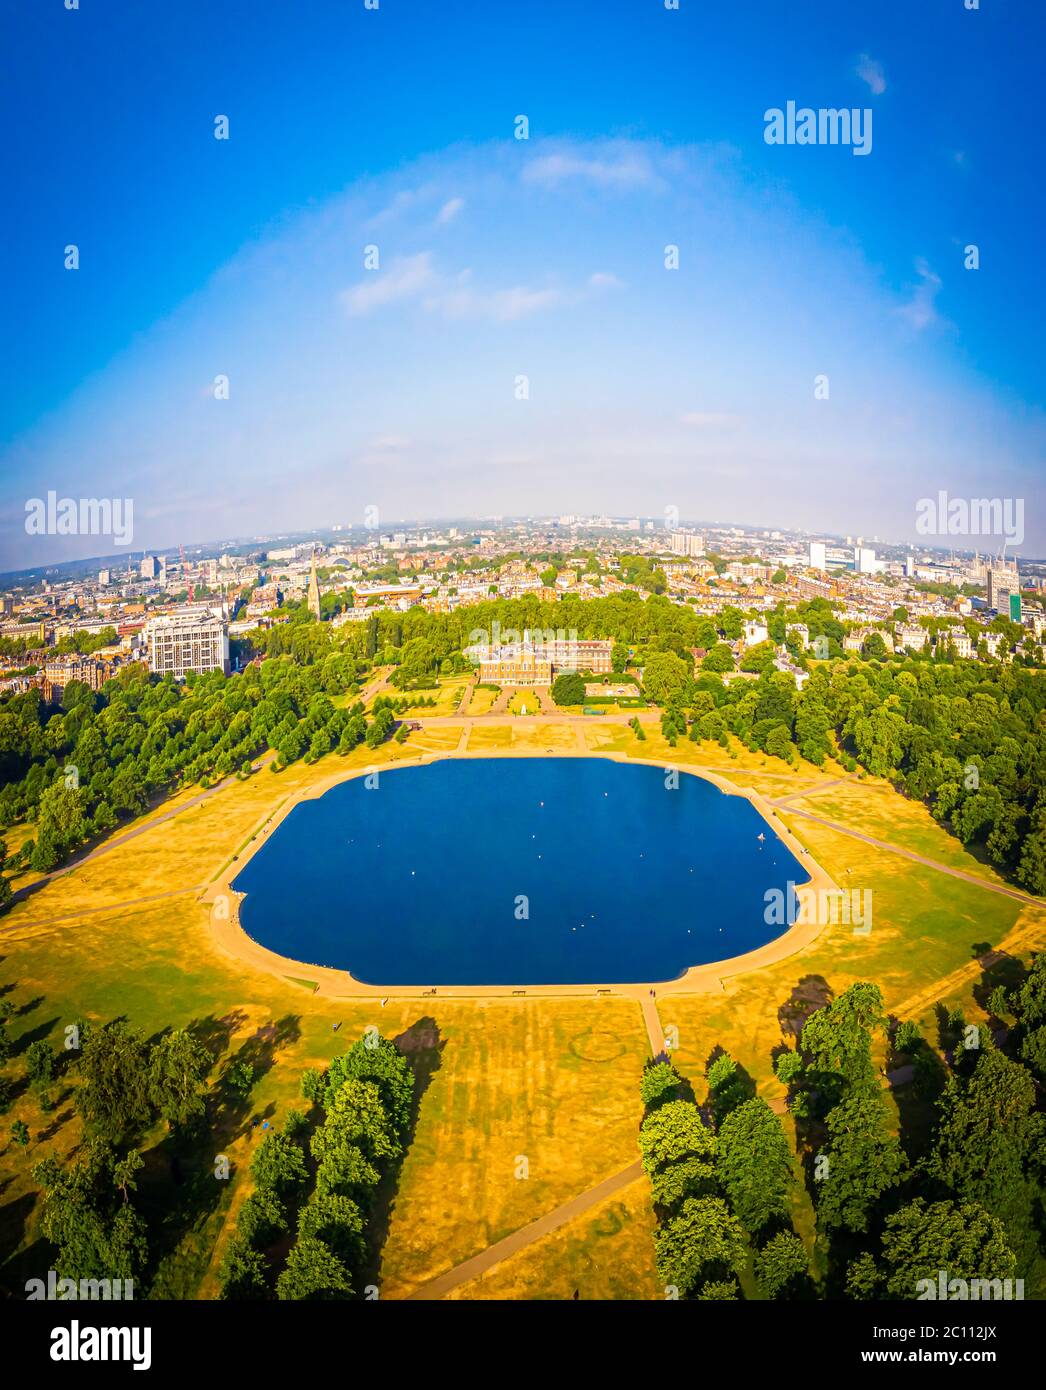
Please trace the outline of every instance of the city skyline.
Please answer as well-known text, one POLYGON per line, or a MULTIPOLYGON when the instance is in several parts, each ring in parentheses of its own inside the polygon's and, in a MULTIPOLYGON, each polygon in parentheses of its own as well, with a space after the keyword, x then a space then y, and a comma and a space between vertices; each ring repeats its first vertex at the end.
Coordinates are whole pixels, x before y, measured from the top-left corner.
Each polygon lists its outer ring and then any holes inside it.
MULTIPOLYGON (((365 543, 380 547, 382 540, 393 532, 435 531, 428 545, 455 543, 438 532, 465 527, 465 535, 512 530, 539 525, 559 527, 563 543, 582 547, 591 533, 612 528, 611 534, 628 533, 626 514, 611 515, 592 511, 579 514, 568 524, 562 512, 552 511, 547 513, 394 517, 379 528, 335 522, 320 526, 201 538, 153 547, 137 545, 120 551, 101 551, 67 559, 54 559, 18 570, 0 571, 1 581, 98 565, 111 567, 115 575, 121 570, 134 571, 147 556, 174 557, 181 551, 199 557, 261 547, 275 542, 292 541, 304 544, 313 539, 336 546, 360 538, 365 543)), ((823 541, 838 550, 862 545, 936 556, 976 557, 1038 568, 1045 558, 1010 548, 1003 538, 976 535, 957 537, 963 544, 948 544, 945 539, 906 541, 887 536, 865 535, 852 528, 848 533, 763 526, 727 517, 714 520, 700 517, 656 518, 642 512, 634 519, 641 524, 634 535, 646 544, 660 535, 669 540, 674 532, 733 532, 755 542, 767 538, 794 542, 803 550, 813 541, 823 541)), ((409 539, 408 547, 422 544, 421 540, 409 539)))

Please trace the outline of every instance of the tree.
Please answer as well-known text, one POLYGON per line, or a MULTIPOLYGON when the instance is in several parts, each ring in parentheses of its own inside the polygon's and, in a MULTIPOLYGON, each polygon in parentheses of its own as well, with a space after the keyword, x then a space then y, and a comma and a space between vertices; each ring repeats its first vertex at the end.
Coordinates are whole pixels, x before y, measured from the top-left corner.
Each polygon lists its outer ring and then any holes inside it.
POLYGON ((775 756, 787 762, 792 761, 793 751, 793 746, 787 724, 780 723, 774 725, 769 731, 763 743, 764 750, 768 755, 775 756))
POLYGON ((658 1206, 673 1207, 682 1199, 714 1190, 716 1137, 703 1121, 697 1108, 690 1101, 669 1101, 647 1115, 640 1129, 639 1144, 644 1168, 650 1177, 654 1201, 658 1206))
POLYGON ((940 1122, 928 1168, 961 1202, 976 1202, 1004 1223, 1011 1246, 1020 1254, 1029 1242, 1033 1196, 1027 1170, 1040 1151, 1046 1131, 1046 1117, 1035 1110, 1035 1083, 1026 1068, 994 1049, 984 1052, 968 1078, 950 1077, 939 1102, 940 1122))
POLYGON ((365 740, 368 747, 373 749, 378 747, 388 736, 395 722, 394 716, 388 707, 383 707, 378 711, 367 729, 365 740))
POLYGON ((151 1103, 172 1129, 188 1126, 205 1113, 205 1079, 210 1066, 210 1054, 187 1030, 177 1030, 163 1036, 152 1049, 149 1061, 148 1089, 151 1103))
POLYGON ((383 1106, 400 1136, 405 1132, 412 1112, 415 1083, 414 1073, 407 1059, 391 1041, 379 1035, 371 1034, 364 1038, 357 1040, 343 1056, 332 1061, 326 1076, 326 1105, 347 1080, 366 1081, 376 1084, 383 1106))
MULTIPOLYGON (((368 1206, 380 1179, 379 1171, 360 1146, 345 1140, 327 1137, 322 1147, 323 1155, 317 1170, 315 1191, 317 1199, 327 1195, 338 1194, 349 1197, 363 1206, 368 1206)), ((316 1157, 318 1135, 313 1138, 312 1150, 316 1157)))
POLYGON ((801 1239, 792 1231, 782 1231, 775 1235, 756 1253, 755 1264, 756 1276, 766 1296, 773 1299, 794 1297, 811 1289, 808 1258, 801 1239))
POLYGON ((709 1097, 715 1122, 718 1127, 732 1110, 752 1098, 755 1090, 753 1080, 745 1073, 740 1071, 734 1059, 727 1052, 721 1052, 708 1067, 707 1078, 709 1089, 709 1097))
POLYGON ((554 702, 560 706, 565 706, 583 704, 585 697, 585 683, 582 677, 574 672, 563 672, 554 679, 551 688, 551 695, 554 702))
POLYGON ((98 803, 91 821, 91 833, 99 837, 103 837, 111 833, 116 827, 118 822, 115 813, 106 801, 102 800, 98 803))
POLYGON ((46 1039, 38 1039, 29 1045, 25 1055, 27 1074, 31 1084, 38 1087, 45 1087, 54 1081, 56 1060, 55 1054, 46 1039))
POLYGON ((1022 1059, 1035 1075, 1041 1084, 1046 1084, 1046 1025, 1034 1029, 1025 1035, 1020 1045, 1020 1055, 1022 1059))
POLYGON ((8 861, 8 849, 6 841, 0 838, 0 914, 7 910, 11 900, 12 894, 11 882, 3 873, 8 861))
POLYGON ((149 1049, 142 1036, 120 1019, 96 1029, 91 1027, 84 1040, 79 1062, 80 1082, 75 1095, 76 1107, 88 1128, 101 1137, 117 1143, 137 1136, 151 1120, 149 1049))
POLYGON ((4 1064, 9 1058, 11 1051, 11 1040, 7 1031, 7 1023, 13 1011, 13 1007, 10 1001, 5 999, 0 999, 0 1065, 4 1064))
POLYGON ((374 1082, 349 1078, 329 1097, 327 1119, 313 1137, 311 1144, 312 1154, 321 1164, 330 1149, 345 1144, 357 1145, 372 1163, 376 1165, 398 1157, 402 1151, 402 1144, 395 1124, 383 1105, 380 1087, 374 1082))
POLYGON ((777 655, 775 642, 765 641, 756 644, 746 649, 741 657, 740 668, 743 672, 752 672, 763 673, 772 667, 777 655))
POLYGON ((81 1148, 81 1158, 69 1168, 63 1170, 54 1158, 46 1158, 33 1168, 33 1176, 43 1190, 41 1232, 58 1249, 53 1266, 61 1277, 75 1280, 105 1278, 134 1279, 145 1265, 147 1251, 145 1223, 128 1199, 128 1191, 134 1187, 134 1170, 142 1165, 136 1153, 121 1157, 109 1142, 92 1136, 81 1148))
POLYGON ((259 1189, 266 1189, 280 1195, 303 1186, 308 1178, 302 1147, 282 1133, 274 1132, 267 1136, 255 1154, 251 1164, 251 1173, 259 1189))
POLYGON ((315 1198, 302 1208, 299 1218, 298 1239, 315 1237, 321 1240, 349 1267, 360 1264, 366 1253, 363 1213, 357 1203, 346 1197, 335 1193, 329 1193, 315 1198))
POLYGON ((1040 828, 1026 838, 1022 847, 1017 877, 1022 886, 1030 892, 1040 896, 1046 896, 1046 830, 1040 828))
POLYGON ((717 1196, 685 1200, 680 1211, 657 1230, 654 1237, 658 1276, 665 1286, 675 1287, 682 1296, 692 1295, 702 1284, 720 1281, 739 1270, 747 1258, 747 1244, 744 1231, 737 1219, 731 1215, 725 1201, 717 1196))
POLYGON ((847 1266, 846 1285, 847 1297, 856 1300, 869 1300, 877 1297, 881 1288, 882 1279, 874 1258, 869 1252, 863 1252, 847 1266))
POLYGON ((437 653, 432 641, 419 637, 410 640, 404 644, 401 659, 401 669, 410 677, 424 676, 432 671, 437 661, 437 653))
POLYGON ((830 1111, 827 1119, 828 1139, 827 1171, 818 1184, 817 1205, 818 1220, 825 1229, 841 1228, 857 1233, 866 1231, 876 1205, 882 1196, 901 1181, 906 1169, 906 1160, 897 1138, 888 1131, 882 1097, 876 1092, 859 1090, 848 1095, 830 1111))
POLYGON ((86 794, 79 786, 67 785, 65 781, 59 781, 46 788, 41 795, 37 814, 38 831, 37 840, 45 839, 53 846, 60 858, 83 842, 86 834, 86 794))
POLYGON ((12 1123, 10 1132, 15 1143, 23 1148, 28 1146, 30 1138, 30 1132, 26 1123, 21 1120, 17 1120, 12 1123))
POLYGON ((885 1287, 889 1298, 912 1299, 917 1296, 919 1280, 930 1278, 936 1283, 939 1270, 945 1270, 950 1278, 1006 1278, 1013 1274, 1016 1262, 1001 1222, 976 1203, 956 1203, 950 1200, 928 1203, 922 1198, 916 1198, 886 1219, 882 1239, 882 1259, 885 1266, 885 1287))
POLYGON ((263 1298, 267 1291, 266 1264, 263 1256, 242 1238, 237 1236, 229 1244, 218 1275, 221 1298, 227 1300, 253 1300, 263 1298))
POLYGON ((60 853, 51 835, 43 831, 39 831, 33 844, 29 859, 30 867, 35 871, 42 874, 49 874, 60 862, 60 853))
POLYGON ((691 667, 672 651, 653 652, 647 659, 643 671, 643 688, 646 695, 657 704, 664 705, 668 703, 672 696, 680 692, 691 675, 691 667))
POLYGON ((735 668, 735 661, 732 649, 727 643, 718 643, 706 652, 701 664, 702 671, 718 673, 732 672, 735 668))
POLYGON ((818 1090, 825 1105, 829 1107, 842 1096, 854 1090, 878 1090, 871 1049, 873 1031, 885 1031, 886 1021, 881 992, 874 984, 858 983, 851 986, 840 996, 812 1014, 803 1026, 801 1037, 802 1050, 805 1055, 804 1084, 818 1090))
POLYGON ((283 1205, 273 1188, 260 1186, 246 1199, 241 1207, 237 1223, 237 1236, 253 1247, 262 1249, 287 1230, 287 1216, 283 1205))
POLYGON ((670 1062, 660 1062, 648 1067, 641 1078, 640 1091, 644 1107, 648 1109, 655 1108, 672 1097, 682 1084, 682 1079, 670 1062))
POLYGON ((715 1152, 715 1136, 705 1124, 697 1107, 689 1101, 680 1100, 667 1103, 646 1117, 642 1124, 638 1141, 644 1168, 649 1174, 683 1158, 696 1154, 711 1162, 715 1152))
POLYGON ((349 1275, 344 1265, 324 1242, 316 1237, 307 1236, 299 1239, 290 1252, 284 1269, 278 1278, 276 1288, 278 1298, 282 1300, 330 1300, 352 1298, 353 1291, 349 1275))
POLYGON ((768 1223, 784 1216, 787 1209, 786 1194, 792 1178, 792 1163, 787 1141, 777 1118, 764 1099, 758 1097, 745 1102, 728 1114, 719 1129, 716 1168, 719 1181, 734 1213, 750 1234, 757 1235, 768 1223))

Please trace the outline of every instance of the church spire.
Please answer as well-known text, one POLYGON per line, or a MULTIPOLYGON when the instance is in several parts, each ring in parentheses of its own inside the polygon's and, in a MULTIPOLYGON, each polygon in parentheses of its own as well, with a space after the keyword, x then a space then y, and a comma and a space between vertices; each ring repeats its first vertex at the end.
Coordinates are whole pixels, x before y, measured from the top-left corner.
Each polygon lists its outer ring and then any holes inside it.
POLYGON ((321 620, 320 594, 317 571, 315 550, 312 551, 311 564, 308 588, 308 607, 317 620, 321 620))

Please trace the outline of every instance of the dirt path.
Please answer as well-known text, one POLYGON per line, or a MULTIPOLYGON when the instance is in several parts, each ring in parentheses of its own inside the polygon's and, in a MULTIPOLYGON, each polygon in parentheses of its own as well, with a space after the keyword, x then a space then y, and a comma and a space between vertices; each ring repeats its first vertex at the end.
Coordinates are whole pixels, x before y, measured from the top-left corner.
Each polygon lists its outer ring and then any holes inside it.
POLYGON ((639 1160, 489 1247, 480 1253, 431 1280, 407 1296, 407 1301, 438 1300, 454 1289, 478 1277, 520 1250, 541 1239, 645 1176, 639 1160))

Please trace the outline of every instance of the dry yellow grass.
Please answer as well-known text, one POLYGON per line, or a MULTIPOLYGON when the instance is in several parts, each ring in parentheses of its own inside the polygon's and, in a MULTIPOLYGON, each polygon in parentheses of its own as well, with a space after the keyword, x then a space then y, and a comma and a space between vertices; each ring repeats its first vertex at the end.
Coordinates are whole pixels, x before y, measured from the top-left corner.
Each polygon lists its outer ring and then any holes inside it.
POLYGON ((538 1001, 490 1000, 440 1006, 432 1011, 446 1040, 440 1068, 434 1074, 423 1104, 423 1119, 405 1163, 382 1268, 383 1296, 398 1298, 636 1160, 635 1137, 641 1115, 638 1087, 647 1048, 639 1008, 628 1000, 555 999, 538 1001))
POLYGON ((654 1217, 648 1181, 644 1176, 627 1189, 480 1276, 450 1292, 447 1300, 571 1300, 576 1290, 579 1300, 650 1300, 664 1297, 654 1269, 653 1250, 654 1217))
MULTIPOLYGON (((383 1297, 403 1295, 635 1160, 639 1076, 647 1049, 639 1008, 627 999, 494 1000, 350 1002, 314 998, 301 984, 256 972, 228 959, 211 942, 206 913, 187 890, 214 877, 286 798, 337 773, 457 748, 460 725, 413 733, 406 744, 366 750, 238 783, 43 889, 4 918, 0 930, 3 981, 13 984, 15 1005, 37 1003, 13 1022, 16 1043, 44 1035, 57 1045, 62 1026, 80 1016, 103 1019, 124 1015, 146 1032, 197 1021, 222 1031, 226 1056, 271 1024, 280 1025, 280 1043, 251 1100, 255 1112, 278 1119, 296 1102, 301 1070, 324 1063, 372 1023, 392 1037, 431 1018, 440 1038, 439 1064, 422 1098, 417 1131, 401 1174, 383 1260, 383 1297), (187 895, 127 906, 141 898, 181 892, 187 895), (516 1178, 519 1159, 528 1160, 528 1177, 516 1178)), ((678 1065, 697 1080, 714 1045, 725 1045, 769 1097, 780 1095, 770 1059, 805 999, 807 1008, 859 978, 880 983, 888 1007, 931 1022, 935 998, 968 1003, 980 970, 969 962, 974 942, 1016 940, 1022 952, 1046 940, 1046 912, 935 872, 803 819, 783 816, 838 882, 874 890, 874 924, 869 938, 832 927, 805 954, 755 974, 728 980, 723 995, 659 997, 662 1024, 679 1029, 678 1065)), ((613 1297, 655 1297, 648 1197, 641 1183, 457 1292, 467 1297, 613 1297)), ((655 729, 640 743, 626 725, 536 723, 473 728, 468 751, 579 752, 578 729, 592 751, 617 751, 681 766, 728 767, 733 778, 773 796, 828 782, 841 770, 789 769, 741 751, 735 762, 715 744, 668 746, 655 729)), ((851 781, 807 802, 886 840, 918 835, 920 850, 945 863, 970 864, 960 849, 921 809, 879 786, 851 781)), ((242 1179, 253 1139, 239 1131, 223 1141, 239 1171, 230 1189, 165 1265, 163 1287, 180 1297, 211 1296, 223 1236, 246 1189, 242 1179)), ((45 1117, 24 1094, 5 1122, 25 1118, 34 1136, 28 1155, 0 1152, 6 1206, 23 1224, 3 1231, 10 1246, 24 1252, 36 1237, 36 1214, 18 1200, 32 1191, 28 1168, 44 1152, 69 1153, 79 1135, 67 1102, 45 1117)))

